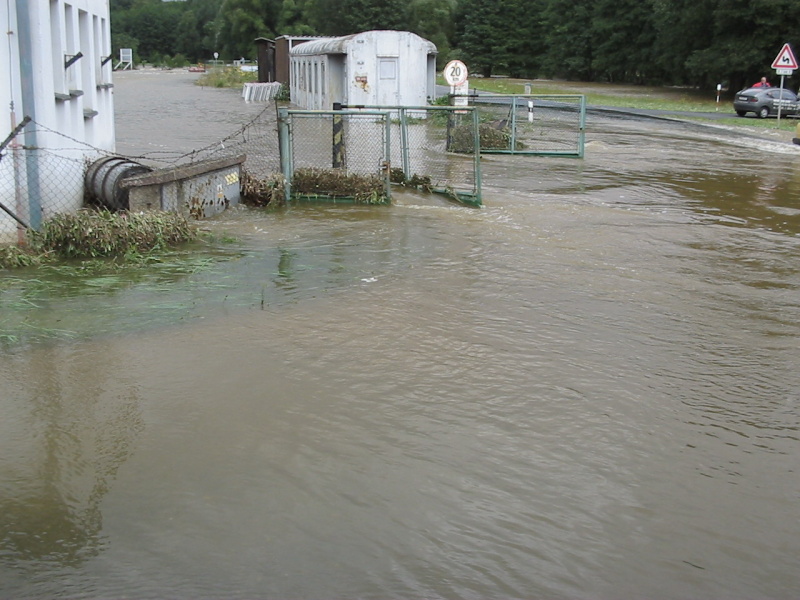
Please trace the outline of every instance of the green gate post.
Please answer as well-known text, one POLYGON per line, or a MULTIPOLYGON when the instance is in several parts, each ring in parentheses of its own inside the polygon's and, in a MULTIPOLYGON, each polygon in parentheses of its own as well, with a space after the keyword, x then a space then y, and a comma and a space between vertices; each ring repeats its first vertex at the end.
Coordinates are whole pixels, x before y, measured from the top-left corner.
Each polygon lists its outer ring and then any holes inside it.
POLYGON ((284 107, 279 107, 278 112, 278 122, 279 144, 280 159, 281 169, 284 179, 285 202, 288 204, 291 198, 291 184, 293 173, 293 169, 291 153, 292 143, 290 138, 289 115, 289 110, 284 107))
POLYGON ((509 150, 513 151, 516 150, 516 139, 517 125, 516 121, 517 113, 517 96, 512 96, 511 123, 511 133, 509 141, 510 145, 509 150))
POLYGON ((585 141, 586 119, 586 97, 581 94, 579 103, 580 105, 579 133, 578 150, 578 157, 583 159, 585 152, 585 141))
POLYGON ((477 206, 482 206, 482 186, 481 163, 480 132, 480 122, 477 108, 473 107, 472 112, 474 139, 474 172, 475 176, 474 191, 477 206))
MULTIPOLYGON (((386 198, 389 203, 391 203, 391 117, 390 119, 391 113, 387 112, 384 115, 384 153, 385 159, 383 167, 384 182, 386 198)), ((402 116, 401 120, 405 118, 402 116)))
POLYGON ((399 110, 400 125, 401 167, 403 171, 405 180, 409 180, 412 176, 410 164, 410 159, 408 133, 408 122, 406 113, 406 109, 401 107, 399 110))

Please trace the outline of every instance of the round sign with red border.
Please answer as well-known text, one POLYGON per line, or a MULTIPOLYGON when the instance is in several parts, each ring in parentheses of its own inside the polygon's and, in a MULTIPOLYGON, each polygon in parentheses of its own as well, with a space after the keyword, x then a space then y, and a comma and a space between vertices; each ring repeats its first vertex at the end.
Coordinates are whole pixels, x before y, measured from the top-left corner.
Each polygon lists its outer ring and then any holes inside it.
POLYGON ((444 69, 443 74, 445 79, 450 86, 459 86, 466 82, 468 75, 468 71, 466 66, 461 60, 453 60, 448 62, 444 69))

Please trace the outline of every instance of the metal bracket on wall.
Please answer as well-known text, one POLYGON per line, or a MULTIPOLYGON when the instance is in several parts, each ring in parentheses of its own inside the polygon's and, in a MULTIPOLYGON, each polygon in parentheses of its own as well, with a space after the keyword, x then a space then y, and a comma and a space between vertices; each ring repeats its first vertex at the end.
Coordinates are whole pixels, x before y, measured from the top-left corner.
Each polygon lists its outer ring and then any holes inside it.
POLYGON ((64 66, 65 70, 74 64, 78 60, 84 56, 80 50, 77 54, 73 55, 65 55, 65 61, 64 66))

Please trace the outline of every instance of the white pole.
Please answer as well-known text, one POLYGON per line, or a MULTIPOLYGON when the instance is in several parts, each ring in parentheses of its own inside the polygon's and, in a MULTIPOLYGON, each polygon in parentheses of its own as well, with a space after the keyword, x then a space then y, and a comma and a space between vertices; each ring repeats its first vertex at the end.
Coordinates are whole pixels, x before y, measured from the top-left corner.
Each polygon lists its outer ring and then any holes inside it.
POLYGON ((781 125, 780 124, 781 112, 782 106, 783 92, 785 75, 781 75, 781 80, 779 96, 779 104, 777 116, 777 126, 781 125))

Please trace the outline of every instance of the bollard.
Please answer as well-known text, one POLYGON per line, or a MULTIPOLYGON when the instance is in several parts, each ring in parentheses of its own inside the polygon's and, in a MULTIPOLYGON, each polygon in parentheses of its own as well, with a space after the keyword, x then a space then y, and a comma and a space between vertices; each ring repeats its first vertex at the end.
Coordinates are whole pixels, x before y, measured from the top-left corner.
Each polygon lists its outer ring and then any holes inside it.
MULTIPOLYGON (((345 151, 344 126, 343 117, 339 114, 333 115, 332 136, 332 168, 344 168, 345 164, 345 151)), ((333 103, 333 111, 341 111, 342 107, 341 103, 333 103)))

